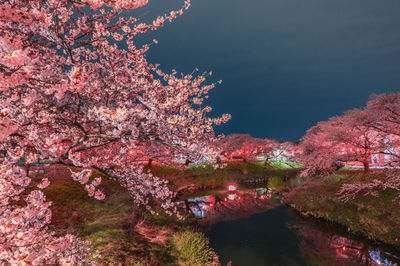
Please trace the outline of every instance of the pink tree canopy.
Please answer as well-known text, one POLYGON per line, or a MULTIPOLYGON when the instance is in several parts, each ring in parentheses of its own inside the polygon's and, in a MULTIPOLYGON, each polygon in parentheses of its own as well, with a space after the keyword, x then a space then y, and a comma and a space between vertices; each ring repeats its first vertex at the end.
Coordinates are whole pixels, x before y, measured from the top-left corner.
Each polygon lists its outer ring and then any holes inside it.
POLYGON ((371 154, 378 149, 377 145, 380 141, 381 137, 376 131, 371 130, 370 126, 371 122, 368 110, 354 109, 346 112, 341 116, 332 117, 327 121, 320 122, 315 126, 309 130, 302 140, 303 153, 299 156, 300 162, 307 167, 304 174, 325 174, 337 170, 346 163, 351 162, 359 162, 363 164, 365 171, 369 171, 369 166, 371 158, 371 154))
POLYGON ((6 0, 0 3, 0 132, 0 147, 5 153, 1 161, 0 196, 0 258, 10 263, 87 263, 89 253, 85 243, 72 236, 57 238, 46 232, 51 216, 50 206, 41 190, 50 183, 48 179, 42 180, 37 189, 22 197, 24 189, 30 182, 28 170, 31 163, 44 161, 71 166, 73 178, 83 184, 89 195, 101 200, 105 196, 99 188, 100 179, 90 180, 91 168, 97 168, 118 181, 128 189, 135 203, 149 206, 149 200, 155 198, 169 213, 177 210, 172 198, 174 194, 168 188, 166 182, 144 171, 130 151, 140 150, 147 158, 158 157, 161 150, 172 160, 184 153, 191 161, 215 160, 218 153, 208 145, 215 139, 213 127, 229 120, 230 115, 226 114, 219 118, 206 117, 212 109, 203 103, 209 90, 216 84, 204 84, 206 77, 212 73, 178 75, 175 70, 170 74, 165 73, 156 65, 149 64, 144 56, 152 44, 135 46, 135 36, 163 26, 165 22, 173 20, 190 6, 190 1, 186 1, 181 9, 159 17, 150 24, 141 23, 138 19, 130 15, 129 11, 147 4, 147 0, 6 0), (159 145, 162 149, 142 149, 144 144, 159 145), (13 203, 22 198, 26 204, 22 207, 13 203), (23 161, 27 164, 24 171, 17 165, 23 161), (72 167, 83 169, 77 172, 72 167))
POLYGON ((302 175, 313 175, 330 174, 348 162, 359 162, 363 164, 365 172, 369 171, 372 156, 378 156, 384 159, 379 161, 379 166, 389 168, 382 175, 378 175, 367 182, 362 181, 343 185, 337 196, 343 201, 347 202, 354 199, 358 196, 379 196, 383 190, 393 190, 399 195, 396 199, 400 198, 400 181, 398 169, 400 165, 400 93, 372 95, 364 109, 354 109, 346 112, 341 116, 331 118, 327 121, 320 122, 315 126, 308 130, 301 143, 303 151, 299 158, 306 168, 302 175))
POLYGON ((226 157, 232 156, 243 159, 245 161, 255 159, 258 154, 262 153, 268 155, 271 153, 278 144, 277 140, 255 138, 248 134, 232 134, 224 137, 218 140, 214 145, 221 150, 222 155, 226 157))

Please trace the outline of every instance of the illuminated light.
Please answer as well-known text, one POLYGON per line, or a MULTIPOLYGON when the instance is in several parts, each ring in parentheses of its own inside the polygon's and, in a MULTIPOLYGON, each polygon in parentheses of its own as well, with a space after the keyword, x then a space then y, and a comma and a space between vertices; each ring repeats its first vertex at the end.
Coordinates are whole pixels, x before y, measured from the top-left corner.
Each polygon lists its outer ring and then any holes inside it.
POLYGON ((357 149, 357 151, 360 151, 360 149, 357 149))
POLYGON ((129 152, 129 155, 133 155, 134 153, 131 149, 129 152))
POLYGON ((233 185, 229 185, 228 187, 228 191, 236 191, 236 187, 233 185))
POLYGON ((354 151, 352 150, 354 149, 350 148, 350 152, 354 151))
POLYGON ((228 197, 229 200, 234 200, 235 196, 235 194, 229 194, 228 197))
POLYGON ((64 148, 61 144, 60 146, 59 144, 58 149, 60 152, 64 151, 64 148))
POLYGON ((342 148, 342 151, 345 151, 345 148, 342 148))
POLYGON ((42 147, 45 149, 49 148, 48 147, 48 145, 44 144, 42 147))
POLYGON ((28 146, 29 144, 28 140, 27 142, 26 140, 24 143, 24 146, 28 146))

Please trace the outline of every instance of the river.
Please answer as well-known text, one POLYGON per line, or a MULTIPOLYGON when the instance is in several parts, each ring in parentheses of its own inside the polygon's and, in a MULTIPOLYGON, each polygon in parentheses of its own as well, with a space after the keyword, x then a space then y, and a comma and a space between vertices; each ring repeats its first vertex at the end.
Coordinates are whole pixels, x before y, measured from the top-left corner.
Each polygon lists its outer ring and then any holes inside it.
POLYGON ((194 214, 199 218, 199 222, 203 225, 205 233, 210 240, 211 247, 217 252, 223 265, 265 265, 400 265, 400 257, 399 252, 389 247, 372 243, 364 239, 356 238, 339 228, 314 219, 302 217, 290 208, 280 203, 280 199, 265 188, 258 188, 237 190, 235 186, 231 190, 223 191, 215 191, 207 195, 189 199, 188 201, 194 214))

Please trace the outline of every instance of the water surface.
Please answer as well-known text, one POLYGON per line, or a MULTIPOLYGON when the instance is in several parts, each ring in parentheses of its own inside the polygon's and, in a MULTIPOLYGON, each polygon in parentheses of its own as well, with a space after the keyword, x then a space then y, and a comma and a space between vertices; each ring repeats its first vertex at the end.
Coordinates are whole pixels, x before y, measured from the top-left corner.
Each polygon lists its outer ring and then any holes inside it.
POLYGON ((210 195, 189 199, 189 203, 194 214, 200 218, 200 223, 204 226, 212 247, 218 254, 223 265, 230 262, 234 265, 288 265, 292 266, 299 265, 400 265, 400 251, 386 246, 375 244, 361 238, 355 238, 347 233, 341 228, 313 219, 303 217, 285 205, 280 204, 279 197, 273 195, 266 187, 254 189, 245 189, 221 192, 210 195))

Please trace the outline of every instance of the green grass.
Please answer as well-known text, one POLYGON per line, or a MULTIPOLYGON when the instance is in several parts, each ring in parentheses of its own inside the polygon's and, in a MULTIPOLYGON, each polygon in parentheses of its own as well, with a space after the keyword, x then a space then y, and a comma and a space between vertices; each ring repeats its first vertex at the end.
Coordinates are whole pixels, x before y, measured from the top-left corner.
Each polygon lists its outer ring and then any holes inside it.
POLYGON ((199 232, 195 232, 189 230, 174 234, 173 246, 183 260, 181 263, 184 265, 205 265, 210 264, 215 256, 215 254, 213 250, 209 248, 209 240, 203 234, 199 232))
POLYGON ((275 189, 283 186, 284 184, 284 183, 281 177, 277 176, 275 176, 270 178, 269 177, 268 184, 268 188, 273 189, 275 189))
MULTIPOLYGON (((186 265, 187 257, 186 249, 177 249, 176 236, 183 232, 191 231, 196 234, 193 230, 193 219, 178 220, 175 216, 170 216, 158 210, 159 215, 153 215, 141 208, 133 205, 132 200, 124 189, 116 182, 94 170, 94 176, 102 176, 102 182, 99 187, 107 194, 105 201, 99 201, 88 196, 82 185, 67 176, 60 176, 56 179, 50 179, 51 185, 43 190, 48 200, 52 201, 51 207, 53 215, 50 229, 60 236, 69 233, 77 235, 83 239, 91 241, 93 248, 100 253, 101 257, 97 262, 102 265, 186 265)), ((200 258, 209 255, 209 250, 203 247, 204 254, 199 254, 200 258)))
MULTIPOLYGON (((43 190, 48 200, 52 201, 51 209, 53 214, 52 223, 49 229, 60 235, 71 233, 91 242, 93 246, 102 256, 98 262, 102 265, 196 265, 216 264, 217 260, 215 253, 209 249, 208 240, 201 234, 196 231, 193 220, 189 219, 179 220, 174 216, 170 216, 157 209, 158 215, 152 215, 140 207, 134 206, 132 201, 125 189, 116 182, 106 177, 100 172, 93 170, 93 177, 102 177, 102 184, 98 187, 105 192, 107 198, 103 201, 99 201, 88 196, 82 185, 72 180, 69 176, 69 171, 54 172, 50 178, 51 183, 49 187, 43 190)), ((192 166, 186 170, 179 170, 167 167, 152 167, 151 170, 154 175, 170 180, 172 190, 184 185, 193 184, 203 186, 220 186, 229 181, 239 182, 248 179, 254 179, 262 177, 272 177, 278 187, 282 180, 293 178, 299 173, 297 169, 278 169, 267 167, 262 163, 254 163, 232 162, 225 168, 214 170, 211 165, 196 167, 192 166)), ((34 179, 36 174, 32 174, 34 179)))
POLYGON ((299 211, 306 215, 325 219, 346 227, 350 232, 367 237, 373 240, 378 240, 395 246, 400 247, 400 213, 399 202, 394 201, 396 193, 390 190, 382 191, 378 197, 370 196, 365 197, 360 196, 348 203, 343 203, 338 199, 337 194, 343 184, 348 183, 361 182, 368 182, 373 179, 381 178, 381 174, 377 171, 365 176, 362 172, 358 171, 338 171, 335 175, 327 176, 318 179, 310 180, 304 184, 296 187, 288 194, 287 203, 299 211))
POLYGON ((302 165, 295 162, 290 162, 274 161, 270 161, 269 163, 270 167, 278 169, 286 169, 297 168, 301 168, 302 166, 302 165))
POLYGON ((255 179, 274 176, 278 176, 285 180, 294 177, 298 174, 299 170, 294 168, 286 169, 272 168, 269 166, 265 166, 263 162, 229 162, 227 167, 214 170, 211 164, 205 164, 204 167, 200 166, 197 167, 192 165, 189 169, 183 170, 178 170, 173 168, 156 166, 152 167, 151 170, 154 175, 164 178, 170 181, 170 186, 174 189, 187 185, 192 184, 199 186, 216 187, 220 186, 228 182, 239 182, 251 179, 255 179))

